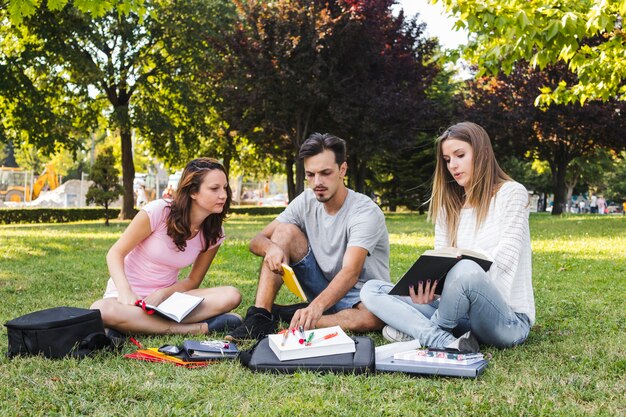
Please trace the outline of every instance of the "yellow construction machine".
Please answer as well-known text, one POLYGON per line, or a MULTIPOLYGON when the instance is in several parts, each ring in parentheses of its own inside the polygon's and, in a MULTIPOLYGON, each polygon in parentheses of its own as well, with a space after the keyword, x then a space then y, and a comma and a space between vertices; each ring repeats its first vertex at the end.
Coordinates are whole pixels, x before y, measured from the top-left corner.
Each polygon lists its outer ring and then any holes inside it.
POLYGON ((29 180, 31 176, 29 172, 20 168, 4 167, 0 167, 0 201, 17 202, 31 201, 37 198, 44 187, 47 184, 50 190, 57 188, 59 183, 53 164, 49 163, 46 167, 42 174, 36 179, 32 185, 32 192, 31 185, 29 180))

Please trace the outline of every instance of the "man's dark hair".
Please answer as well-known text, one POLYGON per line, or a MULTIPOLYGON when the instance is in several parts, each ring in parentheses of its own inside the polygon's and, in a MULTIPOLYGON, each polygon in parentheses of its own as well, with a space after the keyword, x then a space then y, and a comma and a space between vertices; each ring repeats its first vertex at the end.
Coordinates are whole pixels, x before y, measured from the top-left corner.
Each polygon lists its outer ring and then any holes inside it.
POLYGON ((323 134, 317 133, 312 133, 301 146, 298 155, 298 159, 302 160, 309 157, 314 156, 323 152, 327 149, 331 150, 335 155, 336 164, 340 165, 346 161, 346 143, 343 139, 327 133, 323 134))

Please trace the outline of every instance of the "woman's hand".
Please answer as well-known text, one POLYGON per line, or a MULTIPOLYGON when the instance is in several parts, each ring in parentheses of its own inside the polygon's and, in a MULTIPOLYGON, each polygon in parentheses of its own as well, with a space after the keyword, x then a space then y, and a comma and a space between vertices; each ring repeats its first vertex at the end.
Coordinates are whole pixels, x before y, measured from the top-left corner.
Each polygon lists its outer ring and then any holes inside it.
POLYGON ((147 305, 157 306, 160 305, 163 301, 169 297, 170 295, 167 289, 163 288, 155 291, 150 294, 146 297, 145 296, 144 300, 147 305))
POLYGON ((432 282, 429 279, 425 282, 421 280, 418 284, 417 294, 413 285, 409 286, 409 294, 411 299, 413 303, 418 304, 429 304, 436 298, 435 294, 435 290, 437 286, 438 281, 436 280, 432 282))
POLYGON ((137 300, 141 298, 134 293, 135 292, 131 290, 129 291, 120 291, 117 298, 118 302, 122 304, 129 305, 134 305, 136 301, 137 300))

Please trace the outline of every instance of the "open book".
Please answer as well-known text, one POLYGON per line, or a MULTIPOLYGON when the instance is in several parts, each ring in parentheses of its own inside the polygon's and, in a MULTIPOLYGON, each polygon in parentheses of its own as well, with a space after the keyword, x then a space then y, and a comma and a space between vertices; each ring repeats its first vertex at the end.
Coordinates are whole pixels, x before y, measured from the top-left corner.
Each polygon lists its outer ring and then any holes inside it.
POLYGON ((202 302, 203 298, 185 293, 175 292, 172 295, 158 305, 159 306, 146 305, 146 307, 155 311, 163 316, 180 323, 184 318, 202 302))
POLYGON ((285 285, 291 292, 300 298, 304 301, 308 301, 306 296, 292 268, 288 264, 281 264, 283 271, 282 277, 285 285))
POLYGON ((352 353, 356 351, 356 346, 354 340, 343 331, 340 326, 334 326, 332 327, 316 329, 305 331, 303 336, 297 331, 288 334, 286 341, 283 334, 272 334, 268 336, 269 342, 269 346, 276 355, 280 361, 325 356, 346 353, 352 353), (303 342, 308 339, 308 343, 303 342))
POLYGON ((439 281, 434 294, 441 294, 443 289, 446 275, 455 264, 462 259, 469 259, 475 261, 487 272, 493 263, 487 255, 478 252, 462 249, 448 247, 435 250, 428 250, 423 253, 392 289, 389 294, 394 295, 409 295, 409 286, 414 285, 416 294, 418 284, 429 280, 432 282, 436 280, 439 281))

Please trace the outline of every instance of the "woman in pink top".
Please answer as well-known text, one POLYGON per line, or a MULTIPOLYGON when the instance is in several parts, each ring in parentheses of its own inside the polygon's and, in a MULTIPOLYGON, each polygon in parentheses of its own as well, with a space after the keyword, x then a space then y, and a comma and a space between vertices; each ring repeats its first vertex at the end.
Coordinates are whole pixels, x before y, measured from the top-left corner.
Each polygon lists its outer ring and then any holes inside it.
POLYGON ((104 298, 95 302, 91 308, 100 310, 106 327, 125 333, 176 334, 204 334, 210 331, 221 331, 228 327, 233 328, 241 324, 241 317, 233 313, 225 313, 239 306, 241 299, 239 291, 233 287, 199 288, 224 238, 222 224, 230 205, 232 194, 225 169, 217 160, 210 158, 197 158, 187 165, 180 180, 177 191, 171 201, 159 199, 148 204, 140 210, 117 242, 111 247, 106 258, 111 278, 108 283, 104 298), (180 323, 154 315, 149 315, 134 304, 139 299, 150 305, 158 305, 175 292, 181 292, 203 297, 203 301, 180 323), (193 264, 189 277, 179 280, 178 275, 180 270, 193 264))

